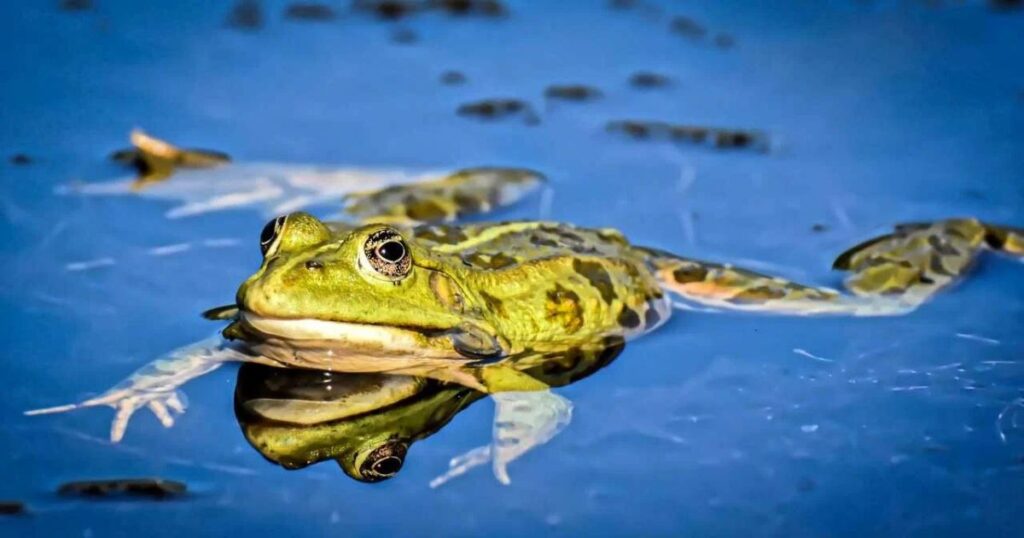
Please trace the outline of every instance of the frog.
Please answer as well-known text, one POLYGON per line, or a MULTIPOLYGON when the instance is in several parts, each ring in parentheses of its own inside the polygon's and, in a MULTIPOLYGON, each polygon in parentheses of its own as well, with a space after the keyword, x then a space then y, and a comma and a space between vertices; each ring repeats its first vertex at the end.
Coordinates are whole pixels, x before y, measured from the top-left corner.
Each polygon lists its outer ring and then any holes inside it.
POLYGON ((205 317, 228 323, 219 335, 173 352, 147 366, 107 392, 81 403, 29 411, 35 415, 105 405, 116 409, 110 440, 119 442, 133 413, 146 406, 168 428, 185 408, 177 388, 227 362, 251 362, 281 368, 414 376, 474 389, 498 400, 495 423, 506 423, 500 412, 536 414, 543 424, 507 442, 531 445, 528 435, 550 430, 568 414, 549 384, 523 373, 555 356, 592 354, 653 332, 686 306, 799 316, 822 315, 887 316, 907 314, 968 274, 975 260, 985 251, 1024 256, 1024 230, 963 218, 903 224, 889 233, 854 246, 835 259, 834 268, 846 272, 845 291, 797 282, 724 263, 697 260, 635 243, 615 228, 590 228, 554 221, 463 222, 461 218, 514 203, 543 182, 539 174, 506 172, 491 174, 471 174, 412 185, 399 185, 352 195, 346 205, 349 221, 321 220, 306 212, 294 212, 271 219, 260 232, 261 266, 238 287, 234 303, 207 310, 205 317))
MULTIPOLYGON (((344 204, 351 193, 356 195, 353 199, 361 199, 360 193, 382 190, 392 186, 430 182, 450 177, 476 173, 485 174, 514 172, 511 168, 486 164, 461 168, 353 165, 242 159, 219 150, 189 147, 155 136, 139 127, 129 132, 128 147, 114 151, 110 158, 130 170, 130 175, 114 179, 64 184, 56 188, 57 194, 79 196, 129 196, 172 202, 163 214, 166 219, 175 221, 223 211, 255 211, 267 218, 294 211, 335 207, 339 200, 344 204)), ((351 216, 343 212, 327 215, 337 220, 351 216)))
MULTIPOLYGON (((488 395, 461 385, 421 377, 375 373, 351 374, 312 370, 276 368, 257 364, 243 364, 238 372, 235 393, 235 416, 248 443, 268 460, 292 471, 332 459, 346 475, 357 481, 373 483, 394 478, 402 468, 415 443, 436 434, 463 411, 488 395)), ((504 420, 494 423, 492 441, 451 459, 448 470, 428 483, 434 489, 478 466, 490 463, 498 482, 509 483, 508 466, 514 460, 558 434, 570 422, 572 403, 555 396, 542 411, 530 408, 526 414, 514 412, 518 400, 502 399, 496 404, 512 408, 496 412, 504 420), (558 420, 542 420, 547 416, 556 416, 558 420)), ((592 353, 552 355, 524 373, 552 387, 562 387, 582 380, 611 364, 625 347, 619 343, 592 353)))

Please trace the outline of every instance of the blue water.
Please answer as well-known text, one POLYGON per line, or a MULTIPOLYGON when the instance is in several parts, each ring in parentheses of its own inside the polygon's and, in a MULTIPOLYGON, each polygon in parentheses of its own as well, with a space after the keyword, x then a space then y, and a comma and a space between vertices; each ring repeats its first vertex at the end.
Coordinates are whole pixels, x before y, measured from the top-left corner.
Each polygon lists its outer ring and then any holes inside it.
POLYGON ((699 258, 729 261, 820 284, 839 283, 828 268, 834 255, 896 223, 963 215, 1024 227, 1024 11, 997 13, 981 2, 648 2, 632 10, 611 10, 602 2, 510 2, 511 16, 501 20, 421 15, 398 24, 420 36, 413 45, 392 42, 394 25, 347 12, 331 22, 285 21, 283 3, 264 2, 265 25, 249 33, 223 26, 230 2, 142 2, 98 0, 89 12, 61 12, 54 2, 4 2, 0 8, 0 232, 2 359, 0 497, 26 501, 32 516, 0 519, 4 536, 353 535, 487 535, 1022 536, 1018 517, 1024 504, 1024 265, 989 255, 969 280, 909 316, 889 319, 794 319, 683 312, 660 331, 631 345, 611 367, 560 392, 577 404, 574 421, 560 436, 511 465, 512 485, 502 487, 482 468, 433 491, 425 485, 456 455, 488 440, 493 405, 478 402, 434 436, 414 446, 399 477, 373 486, 353 482, 329 462, 293 473, 269 464, 245 443, 232 413, 234 366, 187 385, 191 408, 170 431, 142 412, 120 446, 105 441, 112 413, 105 408, 47 417, 21 417, 24 409, 63 403, 106 388, 152 358, 218 330, 196 313, 231 300, 237 284, 258 266, 257 236, 265 218, 253 211, 222 212, 170 222, 163 216, 170 203, 143 199, 55 196, 54 187, 76 180, 102 180, 122 172, 104 158, 137 126, 170 140, 228 151, 235 159, 330 163, 358 166, 449 167, 483 164, 524 166, 546 172, 554 186, 549 208, 537 199, 501 213, 501 218, 548 218, 621 229, 632 239, 699 258), (604 132, 605 121, 626 117, 763 129, 773 134, 773 151, 765 154, 633 141, 604 132), (56 485, 71 479, 150 474, 188 482, 190 496, 166 503, 74 501, 55 496, 56 485), (542 123, 478 122, 453 114, 462 102, 509 95, 532 101, 542 123), (736 38, 730 50, 672 35, 665 27, 675 13, 736 38), (546 85, 575 82, 599 86, 606 96, 593 103, 543 102, 546 85), (207 238, 236 238, 241 244, 155 257, 147 249, 207 238), (671 88, 639 91, 626 83, 640 69, 662 72, 676 81, 671 88), (463 86, 442 86, 437 77, 450 68, 467 74, 463 86), (107 257, 116 264, 70 272, 66 264, 107 257), (6 163, 18 151, 35 159, 28 167, 6 163))

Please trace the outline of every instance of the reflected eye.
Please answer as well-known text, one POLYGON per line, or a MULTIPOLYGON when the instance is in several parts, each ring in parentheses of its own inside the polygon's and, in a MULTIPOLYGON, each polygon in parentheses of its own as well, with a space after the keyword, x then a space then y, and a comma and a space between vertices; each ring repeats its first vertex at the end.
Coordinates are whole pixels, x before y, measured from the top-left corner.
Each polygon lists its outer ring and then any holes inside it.
POLYGON ((367 239, 363 250, 366 260, 375 272, 389 280, 397 280, 405 276, 411 270, 412 261, 407 248, 401 237, 395 230, 385 229, 373 233, 367 239))
POLYGON ((284 226, 287 216, 279 216, 266 224, 263 229, 260 236, 260 245, 261 251, 264 257, 268 256, 271 252, 280 233, 284 226))
POLYGON ((407 447, 404 443, 396 442, 390 442, 375 449, 369 454, 360 467, 360 473, 363 481, 374 482, 381 481, 392 477, 401 470, 407 451, 407 447))

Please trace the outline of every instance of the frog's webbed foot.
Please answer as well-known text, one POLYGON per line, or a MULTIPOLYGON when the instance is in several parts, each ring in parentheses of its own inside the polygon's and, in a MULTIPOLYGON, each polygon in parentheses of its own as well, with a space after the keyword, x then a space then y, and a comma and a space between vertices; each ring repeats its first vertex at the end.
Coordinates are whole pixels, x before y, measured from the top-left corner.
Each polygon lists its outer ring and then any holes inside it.
POLYGON ((164 357, 147 364, 125 380, 99 396, 78 403, 28 411, 25 415, 38 415, 65 412, 83 408, 102 406, 112 407, 116 411, 110 434, 111 442, 119 442, 123 437, 129 420, 136 411, 146 406, 166 428, 174 424, 174 413, 182 414, 186 408, 186 400, 178 388, 190 380, 216 369, 224 362, 254 360, 231 346, 218 336, 210 338, 176 350, 164 357))
POLYGON ((450 460, 448 471, 430 482, 430 487, 435 488, 472 469, 490 462, 495 478, 504 485, 510 483, 507 467, 513 461, 534 448, 551 440, 571 422, 573 405, 570 401, 549 391, 531 392, 505 392, 493 394, 496 406, 492 432, 493 438, 491 444, 475 448, 450 460))
POLYGON ((932 223, 915 223, 896 226, 893 233, 869 240, 846 251, 835 260, 832 268, 851 272, 844 283, 852 293, 862 297, 885 298, 902 302, 912 308, 918 306, 944 288, 954 283, 967 273, 988 239, 989 229, 975 219, 951 219, 932 223))
POLYGON ((471 168, 458 171, 439 179, 425 181, 407 185, 398 185, 380 190, 349 194, 345 200, 345 209, 348 214, 360 220, 396 224, 413 224, 439 222, 450 222, 464 215, 485 213, 516 202, 539 187, 545 178, 540 174, 526 169, 506 168, 471 168))
POLYGON ((116 443, 122 440, 131 416, 138 410, 144 407, 148 407, 164 427, 169 428, 174 425, 174 413, 181 414, 185 412, 187 406, 187 402, 182 392, 175 390, 168 392, 155 392, 127 389, 117 389, 106 392, 102 395, 79 403, 34 410, 24 413, 30 416, 65 412, 82 408, 101 406, 109 406, 115 410, 115 416, 112 422, 110 434, 111 441, 116 443))

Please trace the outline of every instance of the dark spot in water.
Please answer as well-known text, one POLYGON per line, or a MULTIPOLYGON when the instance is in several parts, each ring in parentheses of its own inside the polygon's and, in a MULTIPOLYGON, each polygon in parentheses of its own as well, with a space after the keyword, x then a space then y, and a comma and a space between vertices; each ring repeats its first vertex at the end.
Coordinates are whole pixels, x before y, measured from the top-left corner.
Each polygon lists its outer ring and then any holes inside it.
POLYGON ((25 505, 21 502, 17 501, 0 501, 0 515, 17 515, 24 514, 26 511, 25 505))
POLYGON ((827 231, 829 229, 827 225, 819 223, 815 223, 811 228, 811 231, 817 233, 821 233, 827 231))
POLYGON ((498 17, 506 15, 508 11, 504 4, 497 0, 437 0, 415 1, 380 0, 357 0, 353 6, 355 10, 360 11, 370 12, 385 20, 396 20, 419 13, 429 11, 439 11, 456 16, 475 15, 487 17, 498 17))
POLYGON ((610 8, 617 9, 629 9, 634 7, 638 4, 638 0, 609 0, 608 5, 610 8))
POLYGON ((326 4, 314 3, 295 3, 287 6, 284 15, 288 19, 304 21, 329 21, 336 18, 336 14, 333 8, 326 4))
POLYGON ((606 130, 610 132, 615 132, 622 133, 633 138, 640 139, 644 139, 649 138, 655 134, 654 128, 655 126, 648 122, 644 122, 628 120, 622 121, 614 121, 606 124, 606 130))
POLYGON ((595 262, 591 262, 579 259, 573 259, 573 269, 587 280, 594 288, 598 290, 603 301, 609 304, 617 297, 611 277, 608 272, 601 263, 595 262))
POLYGON ((92 0, 61 0, 59 4, 59 9, 66 11, 84 11, 93 9, 93 4, 92 0))
POLYGON ((255 30, 263 26, 264 19, 262 7, 259 1, 255 0, 240 0, 233 5, 225 20, 225 25, 229 27, 241 30, 255 30))
POLYGON ((723 49, 727 49, 732 48, 735 44, 735 38, 729 34, 723 33, 718 33, 713 39, 714 45, 718 47, 723 49))
POLYGON ((539 119, 531 106, 523 100, 511 98, 494 98, 461 104, 456 111, 458 115, 488 120, 494 120, 512 117, 520 117, 527 124, 538 124, 539 119))
POLYGON ((398 19, 410 14, 418 9, 418 5, 412 2, 384 0, 357 0, 353 5, 354 10, 371 11, 379 17, 383 19, 393 20, 398 19))
POLYGON ((420 40, 417 33, 411 29, 407 28, 396 28, 391 35, 391 41, 400 44, 413 44, 420 40))
POLYGON ((623 327, 629 329, 634 329, 640 326, 641 321, 639 316, 635 311, 624 305, 617 319, 618 324, 623 327))
POLYGON ((447 85, 460 85, 467 82, 467 77, 459 71, 449 70, 441 74, 440 79, 440 83, 447 85))
POLYGON ((548 87, 545 91, 546 98, 576 101, 585 101, 592 100, 602 97, 601 91, 593 87, 579 84, 574 84, 570 85, 553 85, 548 87))
POLYGON ((16 165, 28 165, 32 163, 32 158, 26 154, 22 153, 18 153, 11 156, 9 160, 11 164, 16 165))
POLYGON ((707 128, 702 127, 680 126, 669 126, 669 135, 673 141, 689 142, 700 144, 707 140, 709 132, 707 128))
POLYGON ((671 79, 667 76, 652 72, 640 71, 631 75, 629 79, 629 83, 636 88, 646 89, 666 87, 671 85, 671 79))
POLYGON ((669 28, 672 32, 690 39, 697 40, 702 39, 708 32, 706 27, 700 23, 688 17, 682 16, 676 16, 670 22, 669 28))
POLYGON ((816 489, 817 485, 816 481, 808 477, 803 477, 798 480, 797 486, 797 491, 804 493, 810 492, 816 489))
POLYGON ((66 483, 59 487, 58 492, 61 495, 87 497, 133 496, 160 499, 181 495, 186 492, 186 485, 181 482, 156 478, 144 478, 142 479, 119 479, 78 481, 66 483))
POLYGON ((508 11, 504 4, 497 0, 433 0, 426 5, 435 7, 453 15, 466 15, 473 14, 491 17, 498 17, 506 15, 508 11))
POLYGON ((753 134, 747 131, 727 130, 717 130, 715 133, 714 143, 717 148, 745 148, 749 146, 753 143, 755 138, 753 134))
POLYGON ((703 144, 710 142, 713 147, 720 149, 750 149, 765 152, 770 148, 767 134, 761 131, 755 130, 673 124, 659 121, 631 120, 616 120, 606 123, 607 132, 624 134, 635 139, 667 140, 684 143, 703 144))
POLYGON ((994 11, 1012 11, 1024 7, 1024 0, 989 0, 988 4, 994 11))

